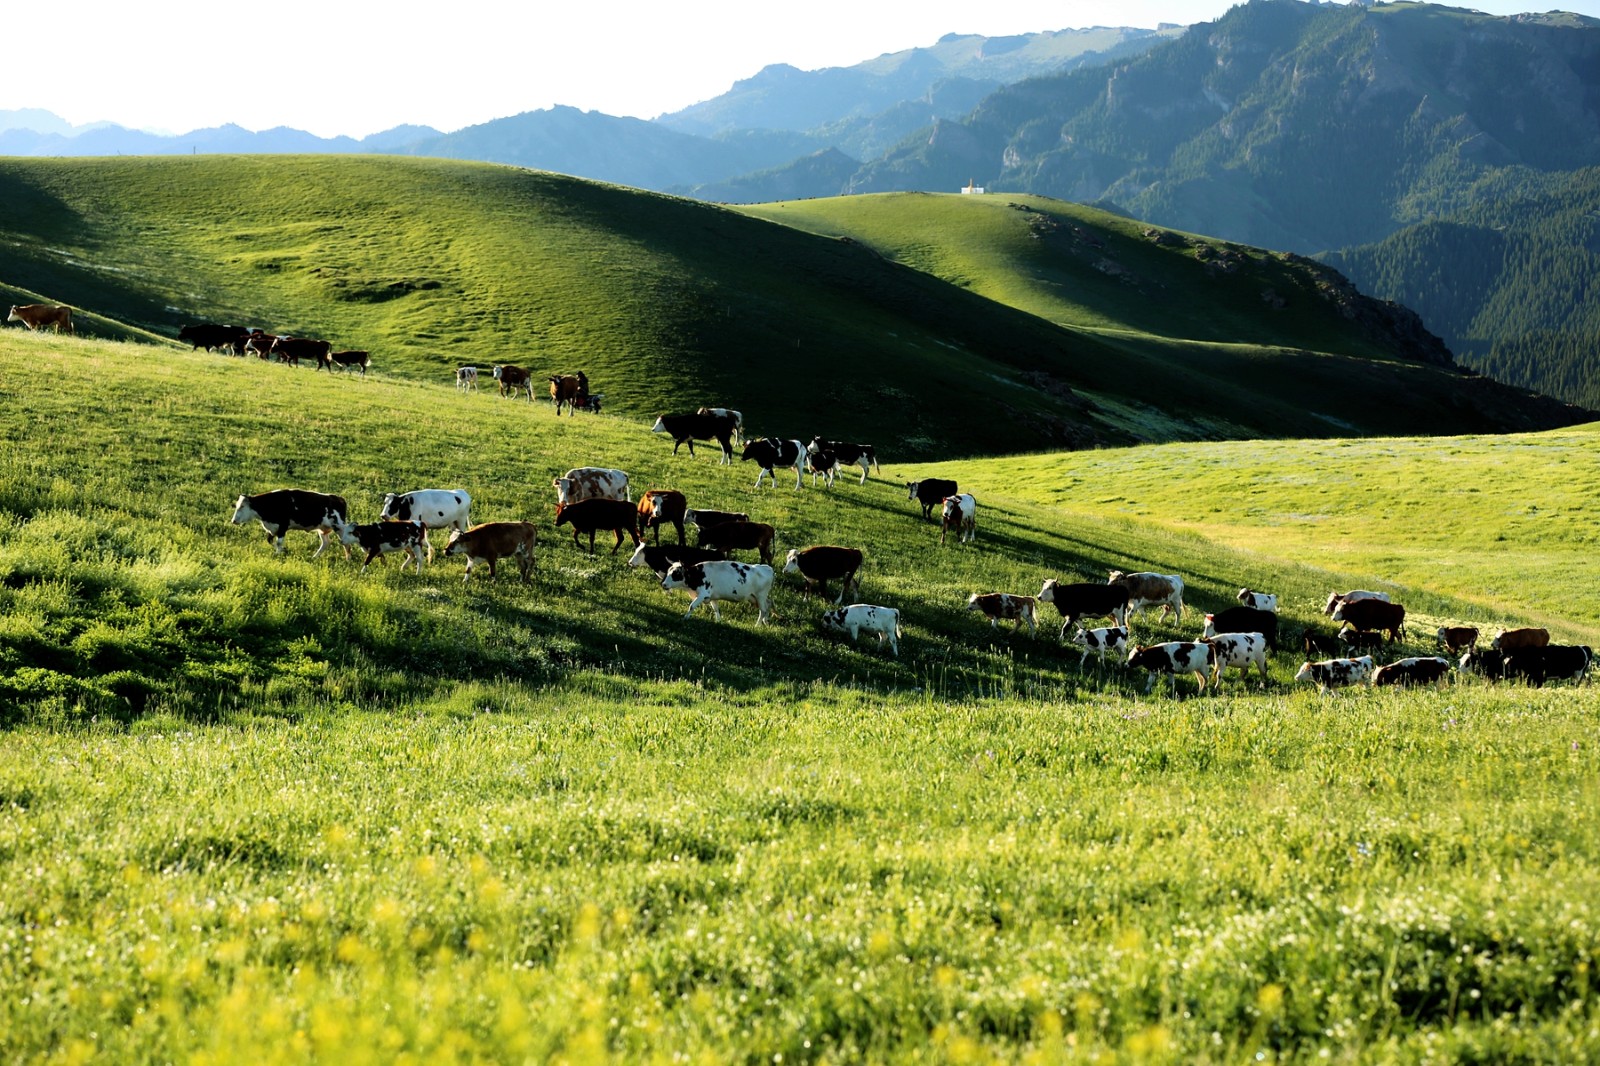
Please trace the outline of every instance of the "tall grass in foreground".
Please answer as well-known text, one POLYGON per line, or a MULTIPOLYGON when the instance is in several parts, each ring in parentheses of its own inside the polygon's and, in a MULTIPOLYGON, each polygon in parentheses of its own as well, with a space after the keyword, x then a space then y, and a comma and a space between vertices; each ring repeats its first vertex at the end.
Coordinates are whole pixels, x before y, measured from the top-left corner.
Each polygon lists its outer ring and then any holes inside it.
POLYGON ((1600 828, 1594 690, 1532 692, 1475 685, 1428 693, 1364 692, 1171 702, 1110 698, 1077 706, 1010 700, 958 705, 813 687, 778 698, 709 698, 685 682, 619 690, 603 677, 542 692, 485 683, 390 714, 311 714, 296 725, 265 718, 197 731, 169 718, 121 730, 12 731, 0 751, 0 1053, 6 1061, 785 1061, 1581 1061, 1600 1054, 1593 972, 1600 961, 1600 828))

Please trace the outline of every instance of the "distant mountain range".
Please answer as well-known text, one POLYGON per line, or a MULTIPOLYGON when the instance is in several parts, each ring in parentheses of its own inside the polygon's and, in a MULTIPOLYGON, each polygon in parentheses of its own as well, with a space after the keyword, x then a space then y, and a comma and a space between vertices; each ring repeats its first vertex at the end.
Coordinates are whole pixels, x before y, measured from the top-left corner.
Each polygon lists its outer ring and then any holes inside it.
POLYGON ((1251 0, 1212 23, 1159 29, 1097 28, 997 38, 958 35, 847 67, 806 72, 782 65, 768 67, 714 99, 647 122, 557 106, 447 133, 405 126, 356 141, 282 129, 253 133, 231 126, 168 137, 106 125, 75 130, 46 112, 0 112, 0 155, 51 155, 219 152, 378 152, 503 162, 721 202, 750 203, 882 191, 954 191, 969 184, 1091 203, 1168 227, 1324 258, 1367 292, 1412 306, 1468 367, 1592 407, 1600 405, 1600 299, 1590 283, 1600 272, 1600 20, 1561 12, 1504 18, 1427 3, 1322 4, 1288 0, 1251 0))

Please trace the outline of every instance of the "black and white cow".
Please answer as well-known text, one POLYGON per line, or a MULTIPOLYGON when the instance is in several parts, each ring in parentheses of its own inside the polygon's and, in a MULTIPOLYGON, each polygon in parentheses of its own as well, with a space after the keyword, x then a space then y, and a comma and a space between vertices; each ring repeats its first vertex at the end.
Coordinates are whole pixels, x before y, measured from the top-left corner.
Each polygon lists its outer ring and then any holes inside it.
POLYGON ((402 574, 408 562, 415 564, 415 570, 419 577, 424 558, 424 545, 428 544, 425 523, 419 521, 383 520, 374 523, 358 524, 348 521, 334 531, 344 546, 363 548, 367 553, 360 572, 365 572, 370 562, 392 552, 400 552, 404 557, 400 565, 402 574))
POLYGON ((635 568, 647 568, 654 572, 658 579, 663 578, 674 563, 691 564, 708 561, 725 559, 725 555, 719 551, 683 545, 665 545, 653 546, 641 543, 625 565, 635 568))
POLYGON ((1167 642, 1147 647, 1133 646, 1126 661, 1129 667, 1140 667, 1150 672, 1146 688, 1147 693, 1153 688, 1157 674, 1170 675, 1172 690, 1176 691, 1178 674, 1191 673, 1196 677, 1199 691, 1203 692, 1206 684, 1206 672, 1212 666, 1214 659, 1212 646, 1203 642, 1167 642))
POLYGON ((1294 681, 1315 683, 1320 691, 1325 693, 1335 688, 1370 682, 1375 666, 1373 656, 1362 656, 1357 658, 1337 658, 1316 662, 1305 662, 1295 676, 1294 681))
POLYGON ((847 466, 859 465, 863 471, 859 484, 864 484, 870 472, 879 468, 872 445, 838 441, 826 440, 819 435, 813 438, 807 447, 812 454, 828 452, 834 455, 840 465, 847 466))
POLYGON ((1409 687, 1414 685, 1441 684, 1449 678, 1451 662, 1444 657, 1409 657, 1376 668, 1373 675, 1373 685, 1378 686, 1396 685, 1409 687))
POLYGON ((821 617, 821 626, 830 631, 848 633, 853 643, 863 631, 877 634, 880 647, 886 640, 894 654, 898 658, 898 640, 902 635, 899 610, 881 606, 860 603, 828 610, 821 617))
POLYGON ((1245 606, 1264 611, 1277 612, 1279 598, 1278 594, 1271 594, 1255 591, 1244 587, 1237 595, 1238 602, 1245 606))
MULTIPOLYGON (((464 490, 447 490, 426 489, 386 494, 380 513, 380 519, 423 522, 430 529, 447 529, 464 532, 471 526, 470 515, 471 498, 464 490)), ((433 551, 431 543, 424 537, 428 560, 433 561, 433 551)))
POLYGON ((1089 629, 1078 627, 1071 636, 1069 643, 1082 647, 1083 651, 1080 657, 1080 669, 1085 665, 1088 653, 1096 653, 1100 664, 1104 666, 1105 656, 1108 651, 1120 657, 1129 644, 1130 632, 1126 625, 1089 629))
POLYGON ((695 455, 694 440, 715 440, 722 450, 719 465, 732 464, 732 440, 738 430, 733 412, 719 415, 709 412, 713 409, 703 408, 694 413, 678 415, 660 414, 652 428, 652 432, 668 434, 674 441, 674 455, 683 444, 688 445, 691 458, 695 455))
POLYGON ((770 619, 770 599, 775 573, 771 565, 751 564, 728 560, 689 564, 673 563, 662 580, 661 587, 669 591, 680 588, 693 592, 694 598, 684 616, 688 618, 699 605, 709 602, 715 619, 721 620, 717 601, 754 602, 758 609, 757 624, 764 624, 770 619))
POLYGON ((814 488, 819 476, 825 479, 826 488, 832 488, 839 469, 839 461, 837 455, 830 451, 824 451, 807 452, 805 463, 806 468, 812 475, 812 484, 814 488))
POLYGON ((1219 685, 1222 677, 1229 668, 1238 668, 1242 675, 1247 675, 1251 666, 1258 670, 1263 686, 1268 680, 1268 668, 1267 664, 1268 644, 1265 636, 1258 632, 1229 632, 1203 638, 1213 649, 1213 682, 1219 685))
MULTIPOLYGON (((254 495, 241 494, 237 499, 231 522, 236 525, 258 519, 269 540, 279 554, 284 552, 284 536, 288 530, 316 531, 320 542, 313 559, 322 552, 334 538, 334 529, 348 521, 346 500, 341 496, 300 489, 280 489, 254 495)), ((344 548, 345 558, 349 557, 348 548, 344 548)))
POLYGON ((763 477, 770 475, 775 486, 776 482, 775 467, 793 467, 796 473, 795 489, 801 489, 803 482, 803 472, 808 454, 803 441, 768 437, 745 444, 740 461, 754 460, 761 469, 754 487, 759 488, 763 477))

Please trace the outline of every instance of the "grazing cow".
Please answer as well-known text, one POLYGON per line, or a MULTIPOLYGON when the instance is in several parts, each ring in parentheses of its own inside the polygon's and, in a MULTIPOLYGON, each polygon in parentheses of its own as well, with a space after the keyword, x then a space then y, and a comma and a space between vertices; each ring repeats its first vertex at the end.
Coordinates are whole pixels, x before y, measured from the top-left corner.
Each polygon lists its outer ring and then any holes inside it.
POLYGON ((1225 633, 1245 633, 1258 632, 1263 634, 1271 650, 1277 651, 1277 640, 1278 618, 1275 612, 1242 606, 1225 609, 1220 612, 1206 615, 1202 638, 1206 638, 1225 633))
POLYGON ((478 368, 474 366, 459 366, 455 373, 456 387, 460 392, 476 391, 478 387, 478 368))
POLYGON ((724 407, 708 407, 702 406, 696 413, 703 416, 707 415, 732 420, 734 431, 734 440, 742 446, 745 442, 743 418, 742 412, 724 407))
POLYGON ((818 476, 822 476, 825 480, 827 488, 831 488, 838 472, 839 462, 837 455, 830 451, 816 451, 807 453, 805 460, 805 467, 812 473, 814 487, 818 476))
POLYGON ((1169 612, 1175 610, 1177 621, 1181 621, 1183 610, 1184 581, 1180 575, 1163 575, 1150 572, 1125 573, 1119 570, 1109 572, 1108 584, 1122 586, 1128 590, 1129 600, 1128 618, 1147 607, 1161 606, 1163 621, 1169 612))
POLYGON ((907 483, 908 500, 915 500, 921 504, 925 522, 931 520, 932 509, 936 506, 942 506, 944 499, 958 493, 957 481, 946 479, 923 479, 918 481, 907 483))
POLYGON ((700 547, 724 551, 756 549, 763 564, 773 563, 775 531, 770 524, 750 522, 729 522, 710 527, 701 527, 698 543, 700 547))
POLYGON ((825 545, 821 545, 798 549, 791 549, 787 555, 783 573, 800 573, 806 584, 806 593, 817 591, 826 596, 828 581, 835 578, 842 579, 843 585, 835 604, 842 605, 844 599, 851 594, 852 584, 860 593, 856 575, 864 561, 864 553, 859 548, 825 545))
POLYGON ((1586 646, 1547 645, 1524 648, 1505 654, 1502 673, 1507 680, 1516 677, 1524 678, 1532 687, 1541 687, 1546 680, 1570 678, 1581 682, 1585 680, 1592 657, 1592 650, 1586 646))
POLYGON ((684 519, 687 508, 684 494, 676 490, 650 489, 642 496, 637 508, 638 524, 641 535, 650 529, 655 529, 655 541, 659 545, 659 528, 663 522, 669 523, 676 529, 679 545, 685 544, 684 519))
POLYGON ((1372 630, 1349 630, 1341 629, 1337 635, 1337 639, 1344 647, 1344 654, 1351 650, 1376 649, 1381 649, 1385 639, 1383 632, 1372 630))
MULTIPOLYGON (((345 547, 360 547, 368 552, 362 566, 363 574, 374 557, 381 561, 384 555, 391 552, 400 552, 405 556, 400 566, 402 573, 408 562, 414 563, 418 576, 424 559, 424 545, 428 544, 425 523, 418 521, 381 520, 375 523, 359 524, 348 521, 334 530, 345 547)), ((427 551, 431 557, 431 545, 427 551)))
POLYGON ((1199 692, 1203 692, 1206 684, 1205 673, 1213 664, 1214 653, 1211 645, 1203 642, 1167 642, 1148 647, 1134 646, 1130 651, 1126 661, 1128 667, 1141 667, 1149 672, 1146 693, 1151 692, 1157 675, 1163 673, 1170 675, 1172 690, 1176 691, 1178 674, 1191 673, 1196 677, 1199 692))
POLYGON ((74 333, 70 307, 62 305, 31 304, 27 305, 12 305, 7 320, 9 322, 21 322, 31 331, 36 331, 50 326, 58 335, 63 329, 70 334, 74 333))
POLYGON ((1548 630, 1541 628, 1522 628, 1498 631, 1491 643, 1491 648, 1506 653, 1532 648, 1548 646, 1550 638, 1548 630))
POLYGON ((192 351, 203 347, 206 351, 220 350, 242 352, 243 346, 250 336, 250 331, 242 327, 211 323, 199 323, 181 327, 178 336, 178 340, 190 342, 192 351))
POLYGON ((370 366, 370 355, 367 351, 353 350, 328 352, 325 360, 319 362, 317 369, 321 369, 326 365, 330 372, 336 365, 347 372, 352 368, 359 369, 363 377, 370 366))
POLYGON ((1325 693, 1334 688, 1369 682, 1375 667, 1372 656, 1364 656, 1357 658, 1335 658, 1323 661, 1304 663, 1293 679, 1298 682, 1314 682, 1318 687, 1319 691, 1325 693))
POLYGON ((1237 667, 1242 675, 1247 675, 1250 667, 1254 666, 1259 672, 1263 685, 1268 682, 1268 669, 1267 665, 1268 643, 1266 636, 1258 632, 1227 632, 1203 638, 1203 643, 1210 645, 1213 650, 1213 684, 1220 684, 1221 678, 1230 667, 1237 667))
POLYGON ((1037 601, 1035 597, 1002 593, 992 593, 982 594, 974 593, 969 598, 967 610, 980 610, 991 622, 991 628, 997 628, 999 620, 1010 620, 1014 622, 1013 632, 1019 631, 1023 623, 1027 624, 1031 635, 1036 634, 1036 613, 1037 601))
POLYGON ((516 560, 523 582, 527 584, 531 570, 535 567, 535 551, 538 535, 537 527, 531 522, 499 521, 478 524, 464 531, 456 530, 451 533, 445 549, 445 556, 459 555, 467 557, 467 565, 463 580, 468 581, 475 563, 481 561, 487 564, 490 578, 496 578, 496 561, 510 557, 516 560))
POLYGON ((1332 616, 1341 603, 1365 600, 1377 600, 1383 602, 1390 602, 1390 596, 1386 593, 1364 590, 1353 590, 1345 593, 1331 592, 1323 612, 1326 616, 1332 616))
POLYGON ((899 610, 881 606, 859 603, 837 608, 823 613, 820 621, 823 628, 831 631, 848 633, 853 643, 862 631, 876 633, 880 647, 887 641, 894 655, 898 658, 898 640, 902 635, 899 610))
POLYGON ((1325 658, 1336 658, 1342 656, 1346 650, 1345 645, 1334 635, 1319 633, 1308 627, 1303 634, 1303 648, 1306 655, 1311 656, 1319 655, 1325 658))
POLYGON ((1418 685, 1437 684, 1442 686, 1449 676, 1451 664, 1448 659, 1440 657, 1408 657, 1389 664, 1377 667, 1373 675, 1373 685, 1378 686, 1397 685, 1407 687, 1418 685))
POLYGON ((286 336, 280 336, 273 340, 270 351, 280 362, 285 362, 293 366, 298 366, 301 359, 308 359, 321 363, 328 361, 331 343, 324 340, 286 336))
POLYGON ((1477 675, 1492 681, 1504 678, 1504 655, 1496 649, 1481 649, 1474 647, 1462 654, 1458 662, 1459 669, 1463 672, 1477 675))
POLYGON ((1242 605, 1259 610, 1273 612, 1277 612, 1279 598, 1277 594, 1271 594, 1254 591, 1248 588, 1240 589, 1236 598, 1242 605))
POLYGON ((1086 629, 1078 627, 1070 638, 1070 643, 1084 648, 1080 657, 1080 669, 1085 665, 1087 656, 1092 652, 1097 654, 1100 665, 1104 666, 1105 656, 1108 651, 1119 655, 1129 646, 1130 632, 1126 624, 1113 627, 1086 629))
POLYGON ((1457 627, 1443 626, 1438 629, 1436 641, 1451 655, 1456 655, 1469 648, 1476 647, 1480 632, 1478 628, 1461 626, 1457 627))
MULTIPOLYGON (((380 512, 380 518, 402 521, 422 521, 431 529, 447 528, 462 532, 470 526, 470 496, 463 490, 424 489, 400 493, 386 493, 380 512)), ((424 537, 429 563, 433 558, 432 544, 424 537)))
POLYGON ((559 418, 563 404, 568 407, 569 414, 574 412, 577 406, 585 406, 589 393, 587 376, 580 372, 574 375, 559 375, 549 377, 550 397, 559 418))
MULTIPOLYGON (((859 465, 863 471, 859 484, 864 484, 870 472, 876 468, 881 473, 872 445, 838 441, 826 440, 819 435, 813 438, 807 447, 813 455, 825 452, 832 453, 836 458, 839 465, 846 466, 859 465)), ((953 486, 946 495, 954 494, 955 490, 953 486)))
POLYGON ((684 517, 684 523, 694 525, 697 529, 697 533, 701 533, 705 530, 727 522, 749 522, 749 515, 745 513, 730 512, 707 509, 686 509, 684 517))
POLYGON ((1360 630, 1380 630, 1387 633, 1391 642, 1400 639, 1404 636, 1405 607, 1401 605, 1378 599, 1364 599, 1354 601, 1346 600, 1335 607, 1332 617, 1334 621, 1342 622, 1341 629, 1346 626, 1360 630))
POLYGON ((595 498, 625 501, 632 501, 628 474, 618 469, 593 467, 571 468, 562 476, 552 480, 552 486, 557 489, 558 506, 595 498))
POLYGON ((802 487, 804 466, 808 454, 804 444, 799 440, 768 437, 747 443, 742 452, 741 461, 754 460, 760 468, 754 488, 759 488, 763 477, 770 475, 775 487, 776 477, 774 470, 776 466, 792 467, 796 473, 795 490, 802 487))
MULTIPOLYGON (((300 489, 279 489, 255 495, 240 494, 236 502, 231 524, 242 524, 252 519, 258 519, 278 554, 284 553, 284 534, 291 530, 315 531, 321 541, 313 559, 328 546, 335 530, 348 521, 346 500, 341 496, 300 489)), ((348 547, 344 549, 345 558, 349 557, 348 547)))
POLYGON ((1124 586, 1087 583, 1062 584, 1053 579, 1046 579, 1037 598, 1040 602, 1053 603, 1063 619, 1059 639, 1066 639, 1068 627, 1083 618, 1109 617, 1120 626, 1125 626, 1129 599, 1129 592, 1124 586))
POLYGON ((569 504, 558 504, 555 522, 557 528, 570 524, 573 528, 574 548, 580 547, 579 537, 582 532, 590 536, 589 555, 593 555, 597 530, 614 531, 615 541, 611 554, 615 555, 623 540, 624 534, 630 537, 636 546, 643 543, 637 531, 637 512, 634 504, 630 501, 589 497, 569 504))
POLYGON ((714 618, 720 620, 718 601, 755 602, 758 609, 757 624, 764 624, 770 619, 770 596, 775 575, 771 566, 724 560, 690 564, 673 563, 661 581, 662 588, 668 590, 683 588, 695 594, 684 617, 688 618, 701 603, 710 602, 714 618))
POLYGON ((721 560, 726 557, 721 552, 681 545, 652 546, 641 543, 626 564, 632 568, 647 567, 655 573, 658 579, 664 576, 673 563, 692 564, 712 560, 721 560))
POLYGON ((976 518, 976 500, 971 494, 958 494, 947 497, 943 502, 941 513, 941 546, 945 545, 945 538, 950 528, 955 527, 958 531, 958 543, 965 543, 975 538, 976 518))
POLYGON ((736 424, 732 414, 720 415, 698 411, 692 414, 676 415, 660 415, 651 429, 653 433, 665 433, 674 439, 674 456, 682 444, 687 444, 692 458, 695 454, 694 445, 695 440, 715 440, 721 448, 722 456, 719 465, 731 465, 733 453, 731 440, 736 430, 736 424))
POLYGON ((498 383, 499 395, 503 397, 509 395, 514 397, 520 392, 526 392, 529 402, 533 403, 533 389, 531 372, 525 368, 507 364, 493 366, 492 375, 498 383))

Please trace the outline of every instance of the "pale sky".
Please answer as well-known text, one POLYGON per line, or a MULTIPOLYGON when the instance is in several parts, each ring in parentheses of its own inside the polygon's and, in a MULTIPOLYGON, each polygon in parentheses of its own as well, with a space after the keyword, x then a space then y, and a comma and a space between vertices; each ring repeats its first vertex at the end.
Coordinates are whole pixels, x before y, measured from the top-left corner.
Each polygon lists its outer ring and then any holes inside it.
MULTIPOLYGON (((1233 6, 1232 0, 821 0, 779 5, 757 0, 697 0, 599 3, 592 0, 464 0, 424 5, 366 0, 268 0, 258 3, 176 0, 55 0, 36 27, 5 43, 0 63, 0 110, 40 107, 76 124, 103 121, 175 133, 232 122, 253 131, 286 125, 322 136, 365 136, 406 122, 447 131, 557 104, 648 119, 718 95, 768 64, 783 62, 804 69, 852 65, 881 54, 931 44, 947 32, 1000 35, 1101 25, 1149 27, 1214 20, 1233 6)), ((1556 8, 1600 17, 1600 0, 1478 0, 1460 5, 1499 15, 1556 8)))

